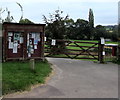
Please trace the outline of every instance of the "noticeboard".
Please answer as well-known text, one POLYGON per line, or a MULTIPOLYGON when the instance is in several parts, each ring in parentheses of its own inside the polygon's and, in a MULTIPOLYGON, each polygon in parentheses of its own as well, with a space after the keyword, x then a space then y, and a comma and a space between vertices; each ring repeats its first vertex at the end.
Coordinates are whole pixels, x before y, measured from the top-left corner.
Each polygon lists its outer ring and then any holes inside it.
POLYGON ((14 59, 31 59, 29 58, 39 59, 44 57, 44 30, 45 24, 27 24, 11 23, 3 23, 3 31, 4 29, 3 33, 4 41, 3 40, 4 44, 4 56, 5 60, 14 59))

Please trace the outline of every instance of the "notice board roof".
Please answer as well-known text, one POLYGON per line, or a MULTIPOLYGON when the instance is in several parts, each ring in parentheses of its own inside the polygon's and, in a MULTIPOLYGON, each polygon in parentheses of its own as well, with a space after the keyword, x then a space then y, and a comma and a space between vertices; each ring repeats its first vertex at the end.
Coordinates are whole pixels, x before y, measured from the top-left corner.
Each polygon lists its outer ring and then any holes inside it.
POLYGON ((3 25, 3 30, 12 31, 27 31, 31 32, 29 31, 40 32, 44 32, 45 28, 45 24, 30 24, 24 23, 26 24, 22 23, 14 23, 4 22, 3 25))
POLYGON ((36 24, 33 24, 29 23, 31 24, 27 23, 16 23, 8 22, 4 22, 3 25, 7 24, 8 26, 9 24, 16 25, 25 25, 30 26, 28 25, 33 26, 45 26, 47 24, 38 24, 34 23, 36 24))

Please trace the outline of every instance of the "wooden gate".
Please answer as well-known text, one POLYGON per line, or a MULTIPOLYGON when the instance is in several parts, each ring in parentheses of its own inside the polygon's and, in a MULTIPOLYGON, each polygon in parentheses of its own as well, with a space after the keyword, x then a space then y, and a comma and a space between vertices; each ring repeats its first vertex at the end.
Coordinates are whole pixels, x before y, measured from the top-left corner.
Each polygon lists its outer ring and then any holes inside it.
POLYGON ((99 59, 101 54, 100 51, 102 50, 101 47, 103 47, 98 45, 101 44, 97 41, 98 42, 93 41, 95 42, 78 41, 62 40, 58 40, 59 39, 55 40, 50 40, 46 41, 45 46, 45 56, 58 57, 65 57, 73 59, 86 59, 101 60, 99 59), (51 43, 54 42, 56 43, 51 43))

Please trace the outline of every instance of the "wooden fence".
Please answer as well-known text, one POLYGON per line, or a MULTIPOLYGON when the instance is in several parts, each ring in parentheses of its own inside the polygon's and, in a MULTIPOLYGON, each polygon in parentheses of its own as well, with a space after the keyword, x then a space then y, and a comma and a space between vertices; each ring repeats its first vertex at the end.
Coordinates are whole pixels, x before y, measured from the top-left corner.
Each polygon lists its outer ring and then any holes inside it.
POLYGON ((61 57, 65 57, 73 59, 91 59, 101 61, 99 62, 103 63, 103 46, 99 41, 97 42, 93 42, 77 41, 63 40, 55 39, 57 40, 52 41, 54 40, 49 40, 45 42, 45 56, 61 57), (55 43, 52 43, 53 42, 55 43))

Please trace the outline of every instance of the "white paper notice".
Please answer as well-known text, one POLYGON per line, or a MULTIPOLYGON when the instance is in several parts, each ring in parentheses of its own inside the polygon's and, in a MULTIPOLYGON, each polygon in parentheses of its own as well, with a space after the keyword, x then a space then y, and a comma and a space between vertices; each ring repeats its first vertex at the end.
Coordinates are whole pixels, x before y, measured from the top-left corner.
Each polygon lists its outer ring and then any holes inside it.
POLYGON ((12 32, 8 32, 8 36, 13 36, 13 33, 12 32))
POLYGON ((14 42, 13 47, 13 53, 17 53, 17 49, 18 43, 16 42, 14 42))
POLYGON ((23 37, 20 37, 20 43, 23 43, 23 37))
POLYGON ((40 39, 37 40, 40 41, 40 39))
POLYGON ((105 44, 105 39, 103 38, 101 38, 101 44, 105 44))
POLYGON ((36 44, 38 44, 38 39, 34 39, 34 44, 38 45, 36 44))
POLYGON ((45 43, 47 39, 45 36, 44 39, 45 43))
POLYGON ((102 55, 105 55, 105 51, 101 52, 104 54, 102 55))
POLYGON ((37 45, 34 45, 34 49, 37 49, 37 45))
POLYGON ((9 42, 9 49, 13 49, 13 42, 9 42))
POLYGON ((56 44, 56 40, 54 39, 52 39, 52 41, 51 45, 55 45, 56 44))
POLYGON ((32 38, 35 38, 35 33, 32 33, 32 38))
POLYGON ((31 49, 31 54, 34 54, 34 49, 31 49))
POLYGON ((32 54, 28 53, 28 57, 31 57, 31 55, 32 54))
POLYGON ((10 43, 12 38, 10 37, 9 37, 8 40, 10 43))

